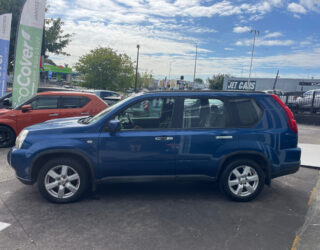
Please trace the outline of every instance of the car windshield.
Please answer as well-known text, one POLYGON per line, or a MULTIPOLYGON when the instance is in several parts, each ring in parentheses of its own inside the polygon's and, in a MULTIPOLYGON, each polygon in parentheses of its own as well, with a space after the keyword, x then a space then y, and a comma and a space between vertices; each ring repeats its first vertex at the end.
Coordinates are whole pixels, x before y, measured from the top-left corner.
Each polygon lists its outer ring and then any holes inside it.
POLYGON ((133 95, 128 97, 108 108, 107 108, 96 115, 86 122, 88 124, 92 124, 98 121, 113 110, 117 108, 127 101, 135 97, 137 95, 133 95))

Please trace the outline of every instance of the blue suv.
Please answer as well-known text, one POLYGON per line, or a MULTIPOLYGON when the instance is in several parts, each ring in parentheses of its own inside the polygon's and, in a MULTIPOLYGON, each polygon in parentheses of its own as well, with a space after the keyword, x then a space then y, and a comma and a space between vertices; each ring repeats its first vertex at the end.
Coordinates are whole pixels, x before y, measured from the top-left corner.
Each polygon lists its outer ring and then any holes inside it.
POLYGON ((223 192, 230 198, 237 201, 250 201, 262 191, 264 184, 270 185, 272 178, 293 173, 299 170, 301 150, 297 146, 297 125, 291 112, 277 96, 263 93, 225 92, 154 92, 143 94, 136 94, 112 106, 93 117, 83 117, 52 120, 25 128, 17 138, 16 145, 8 154, 8 162, 15 169, 17 178, 25 184, 33 184, 37 182, 41 194, 48 200, 59 203, 75 201, 82 197, 86 191, 95 188, 95 183, 107 177, 126 176, 174 176, 179 175, 206 176, 218 181, 223 192))

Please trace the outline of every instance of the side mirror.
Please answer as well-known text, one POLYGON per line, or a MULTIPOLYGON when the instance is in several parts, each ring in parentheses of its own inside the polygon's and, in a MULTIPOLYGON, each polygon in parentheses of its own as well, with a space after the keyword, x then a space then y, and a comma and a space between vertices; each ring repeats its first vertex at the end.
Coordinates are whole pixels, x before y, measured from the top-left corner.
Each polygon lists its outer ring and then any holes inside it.
POLYGON ((110 120, 108 123, 108 127, 111 133, 115 133, 120 130, 121 126, 120 127, 120 122, 117 120, 110 120))
POLYGON ((24 113, 30 111, 28 110, 32 110, 32 106, 30 105, 23 105, 21 108, 22 112, 24 113))
POLYGON ((10 100, 11 99, 7 98, 3 100, 3 105, 6 106, 11 106, 10 100))

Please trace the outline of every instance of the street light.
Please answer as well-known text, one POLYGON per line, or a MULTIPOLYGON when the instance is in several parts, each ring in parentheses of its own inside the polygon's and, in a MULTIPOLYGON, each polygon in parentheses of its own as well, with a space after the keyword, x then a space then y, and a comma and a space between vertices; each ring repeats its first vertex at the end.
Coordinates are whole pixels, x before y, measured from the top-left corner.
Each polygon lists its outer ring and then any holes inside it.
POLYGON ((134 91, 137 92, 138 75, 138 70, 139 56, 139 52, 140 46, 138 43, 137 48, 137 56, 136 71, 135 86, 134 91))
POLYGON ((197 61, 197 57, 198 51, 197 53, 198 49, 198 45, 196 42, 196 50, 195 59, 194 72, 193 83, 195 83, 196 71, 197 61))
POLYGON ((248 82, 249 87, 250 85, 251 77, 252 67, 254 52, 256 37, 257 34, 259 37, 260 32, 257 30, 251 30, 251 33, 254 33, 253 43, 252 50, 251 60, 250 67, 248 82))

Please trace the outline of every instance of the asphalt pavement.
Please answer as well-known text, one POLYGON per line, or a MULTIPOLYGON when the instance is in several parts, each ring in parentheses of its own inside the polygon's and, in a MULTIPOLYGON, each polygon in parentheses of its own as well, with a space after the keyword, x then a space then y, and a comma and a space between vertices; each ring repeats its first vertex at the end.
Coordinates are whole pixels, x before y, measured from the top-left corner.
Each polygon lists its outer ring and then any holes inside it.
MULTIPOLYGON (((271 187, 266 186, 258 198, 248 203, 238 203, 230 201, 220 193, 216 184, 208 180, 180 178, 123 180, 111 180, 98 186, 97 191, 79 202, 62 205, 52 204, 43 199, 38 192, 37 186, 25 186, 15 179, 13 172, 6 163, 7 149, 0 149, 0 249, 140 249, 247 249, 319 249, 320 216, 319 171, 314 169, 302 168, 295 174, 282 177, 273 180, 271 187)), ((312 143, 319 128, 300 127, 299 143, 312 143), (312 138, 306 130, 314 133, 312 138)))

